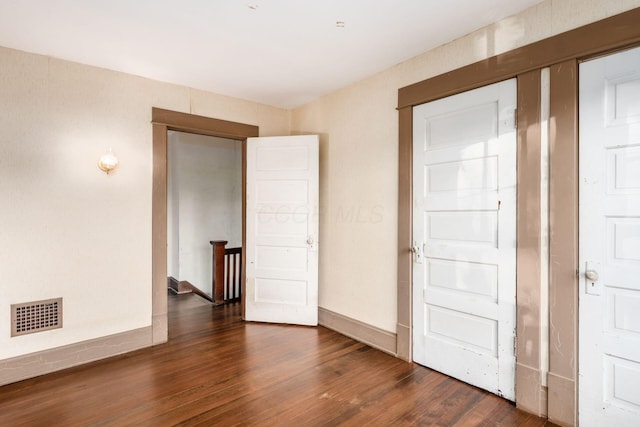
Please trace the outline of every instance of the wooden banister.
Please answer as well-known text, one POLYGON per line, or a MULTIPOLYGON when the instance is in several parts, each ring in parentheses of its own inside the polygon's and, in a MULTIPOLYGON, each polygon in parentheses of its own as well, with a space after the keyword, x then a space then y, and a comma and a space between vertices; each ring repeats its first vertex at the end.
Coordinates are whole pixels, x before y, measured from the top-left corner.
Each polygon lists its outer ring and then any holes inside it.
POLYGON ((212 287, 213 299, 215 304, 224 304, 224 273, 225 267, 224 263, 225 247, 228 241, 222 240, 218 240, 216 241, 210 241, 210 243, 213 247, 212 262, 212 287))
POLYGON ((192 292, 217 305, 241 300, 242 256, 242 247, 230 248, 225 248, 228 241, 222 240, 218 240, 209 242, 213 246, 212 261, 212 290, 210 295, 187 281, 179 281, 172 277, 168 277, 168 286, 174 293, 181 293, 192 292))
POLYGON ((228 302, 236 301, 240 300, 241 296, 242 268, 241 270, 242 260, 242 247, 237 247, 235 248, 227 248, 225 251, 226 274, 225 283, 225 301, 228 302))
POLYGON ((241 273, 242 255, 242 247, 230 248, 225 248, 228 241, 220 240, 209 242, 213 246, 212 263, 212 299, 215 304, 221 304, 240 300, 242 272, 241 273))

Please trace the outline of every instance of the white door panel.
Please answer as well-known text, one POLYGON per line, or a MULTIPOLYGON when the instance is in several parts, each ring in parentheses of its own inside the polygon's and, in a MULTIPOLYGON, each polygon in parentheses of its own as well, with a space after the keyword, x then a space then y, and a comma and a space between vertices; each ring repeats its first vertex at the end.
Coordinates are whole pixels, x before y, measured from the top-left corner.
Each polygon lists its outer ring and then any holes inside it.
POLYGON ((313 325, 317 325, 318 279, 318 253, 317 249, 318 229, 318 136, 309 136, 249 138, 247 142, 247 184, 246 263, 247 267, 245 320, 313 325))
POLYGON ((497 287, 498 279, 497 275, 498 271, 497 264, 453 261, 432 258, 428 260, 426 268, 429 282, 434 289, 439 288, 444 291, 451 291, 468 292, 495 303, 497 300, 497 287))
POLYGON ((579 349, 579 421, 581 426, 640 426, 640 113, 640 48, 582 63, 580 69, 580 236, 579 349))
POLYGON ((413 281, 413 295, 414 361, 513 400, 515 396, 515 357, 514 353, 515 325, 515 252, 516 136, 514 122, 517 84, 512 80, 429 103, 414 108, 414 234, 415 247, 424 251, 424 262, 414 262, 413 281))

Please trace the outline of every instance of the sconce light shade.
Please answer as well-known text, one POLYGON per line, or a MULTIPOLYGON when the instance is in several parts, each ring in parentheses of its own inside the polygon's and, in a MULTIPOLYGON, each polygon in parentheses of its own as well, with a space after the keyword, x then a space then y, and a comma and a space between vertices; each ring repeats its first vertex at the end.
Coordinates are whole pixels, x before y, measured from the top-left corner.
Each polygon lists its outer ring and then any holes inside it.
POLYGON ((108 174, 111 171, 117 167, 119 160, 110 148, 109 151, 101 156, 98 162, 98 165, 100 169, 108 174))

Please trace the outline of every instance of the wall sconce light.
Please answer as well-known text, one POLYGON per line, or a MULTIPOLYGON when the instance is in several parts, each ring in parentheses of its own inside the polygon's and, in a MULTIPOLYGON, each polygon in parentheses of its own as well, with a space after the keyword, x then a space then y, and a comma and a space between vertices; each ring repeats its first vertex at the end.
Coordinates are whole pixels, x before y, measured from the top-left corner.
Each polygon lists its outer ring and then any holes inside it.
POLYGON ((108 174, 114 169, 116 168, 119 162, 117 158, 110 147, 109 151, 101 156, 98 162, 98 165, 101 170, 108 174))

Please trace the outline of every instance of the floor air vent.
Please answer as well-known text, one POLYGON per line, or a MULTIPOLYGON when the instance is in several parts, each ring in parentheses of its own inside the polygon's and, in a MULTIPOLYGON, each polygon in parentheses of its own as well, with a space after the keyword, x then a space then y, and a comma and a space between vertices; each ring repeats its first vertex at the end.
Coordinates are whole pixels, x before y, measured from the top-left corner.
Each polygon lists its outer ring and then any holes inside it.
POLYGON ((23 303, 11 305, 11 336, 17 336, 54 329, 62 327, 62 297, 53 299, 23 303))

